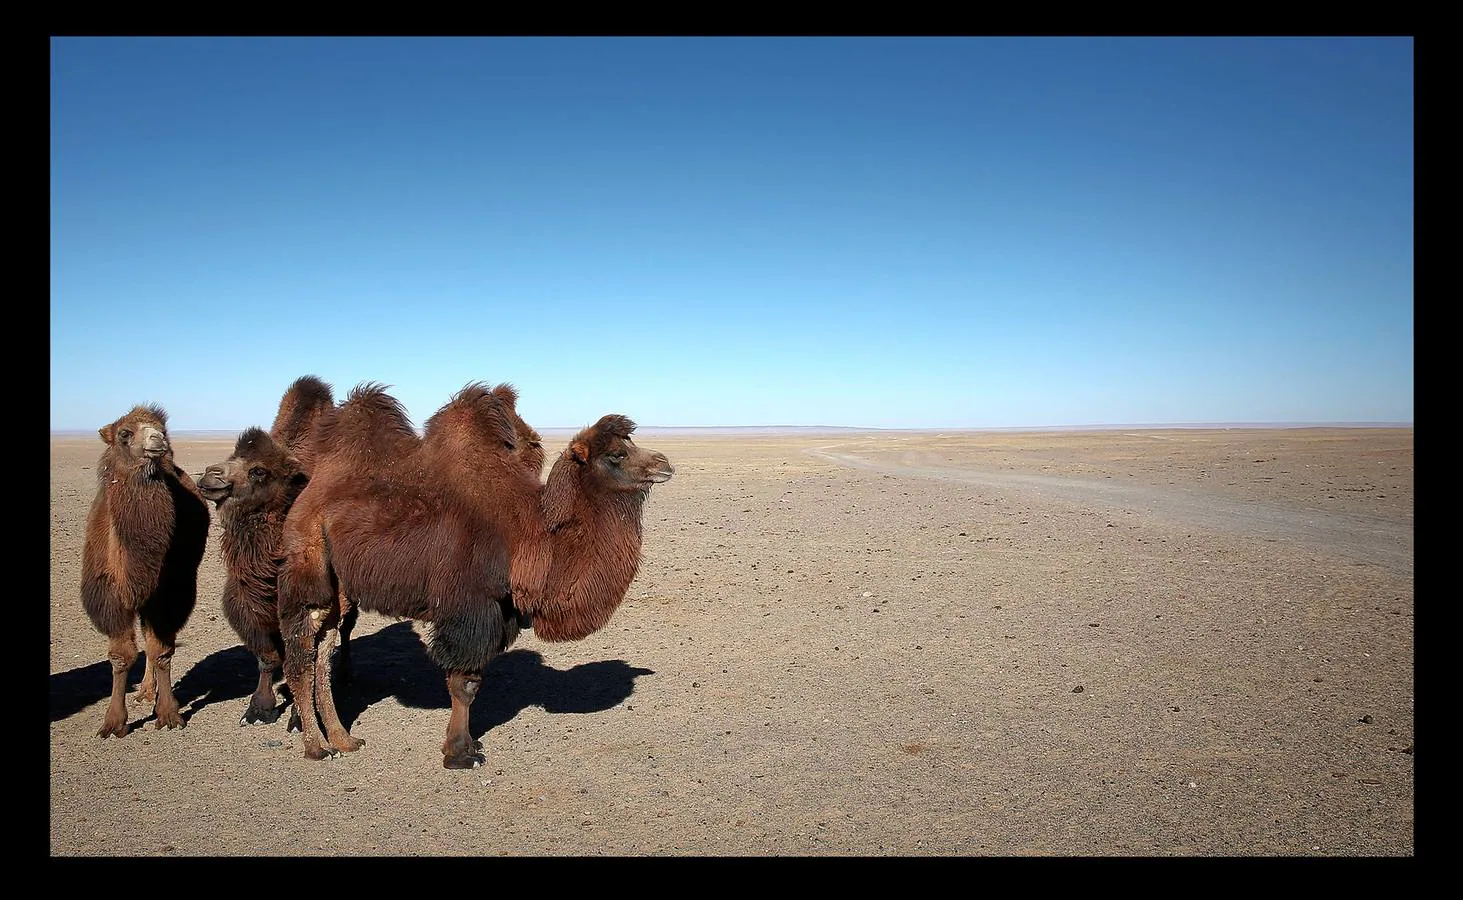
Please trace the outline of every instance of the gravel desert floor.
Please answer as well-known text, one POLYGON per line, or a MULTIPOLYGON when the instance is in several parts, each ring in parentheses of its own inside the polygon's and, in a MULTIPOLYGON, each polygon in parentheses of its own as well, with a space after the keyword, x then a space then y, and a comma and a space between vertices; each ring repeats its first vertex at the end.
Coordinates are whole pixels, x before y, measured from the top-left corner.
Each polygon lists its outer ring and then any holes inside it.
MULTIPOLYGON (((577 643, 543 643, 528 631, 490 666, 470 720, 488 761, 478 770, 444 770, 439 749, 450 712, 447 689, 411 623, 363 614, 352 639, 354 677, 335 690, 344 720, 366 746, 336 759, 310 762, 285 724, 239 725, 257 670, 220 612, 223 572, 216 521, 199 577, 199 597, 172 664, 186 728, 156 731, 147 705, 131 703, 132 734, 97 738, 111 685, 105 642, 80 606, 80 557, 102 444, 95 435, 51 437, 49 843, 51 856, 917 856, 1414 857, 1413 429, 1409 428, 1230 429, 1056 432, 811 432, 717 435, 642 430, 637 443, 667 453, 677 473, 652 489, 645 508, 643 564, 625 602, 603 630, 577 643)), ((232 437, 173 436, 177 461, 193 474, 230 454, 232 437)), ((545 435, 550 458, 568 441, 545 435)))

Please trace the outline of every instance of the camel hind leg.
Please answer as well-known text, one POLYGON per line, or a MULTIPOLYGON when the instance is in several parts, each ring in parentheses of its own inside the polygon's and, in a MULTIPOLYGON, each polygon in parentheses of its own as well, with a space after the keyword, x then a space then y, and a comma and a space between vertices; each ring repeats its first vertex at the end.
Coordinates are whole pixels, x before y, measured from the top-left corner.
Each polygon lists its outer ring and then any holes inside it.
POLYGON ((108 657, 112 671, 112 688, 110 701, 102 727, 98 732, 98 736, 104 738, 111 736, 124 737, 129 732, 126 699, 127 676, 139 653, 135 632, 130 628, 124 633, 109 636, 108 657))
MULTIPOLYGON (((359 609, 347 597, 341 588, 337 593, 337 600, 340 617, 336 632, 339 641, 332 658, 328 650, 321 659, 326 665, 317 667, 317 676, 315 682, 317 693, 323 688, 330 696, 330 709, 334 713, 333 684, 336 676, 345 681, 352 681, 353 675, 350 665, 349 648, 349 636, 358 619, 359 609), (323 667, 324 674, 322 679, 320 671, 323 667)), ((300 733, 302 729, 298 705, 293 703, 286 730, 291 733, 300 733)), ((347 750, 345 746, 336 745, 340 749, 350 752, 365 744, 362 739, 358 744, 347 750)), ((337 733, 344 732, 343 726, 339 726, 337 733)), ((351 740, 343 740, 341 744, 350 744, 351 740)), ((328 735, 331 726, 326 722, 328 735)), ((335 645, 335 638, 331 637, 331 644, 335 645)), ((335 721, 340 722, 337 715, 335 721)))
POLYGON ((306 759, 320 760, 336 754, 334 750, 325 749, 325 739, 318 720, 315 699, 318 642, 321 636, 321 610, 303 608, 287 623, 282 622, 286 649, 284 667, 286 680, 290 689, 299 719, 306 759))
POLYGON ((324 632, 317 650, 316 676, 315 681, 316 705, 330 746, 344 753, 354 752, 364 746, 365 740, 350 735, 340 719, 333 696, 331 655, 341 634, 340 627, 330 627, 324 632))
POLYGON ((318 760, 337 755, 339 751, 328 747, 320 724, 316 701, 317 670, 320 664, 318 650, 323 632, 338 613, 336 599, 340 591, 327 559, 322 529, 317 540, 312 539, 288 556, 280 570, 278 584, 278 611, 284 650, 284 674, 295 708, 291 716, 291 725, 298 721, 306 758, 318 760))

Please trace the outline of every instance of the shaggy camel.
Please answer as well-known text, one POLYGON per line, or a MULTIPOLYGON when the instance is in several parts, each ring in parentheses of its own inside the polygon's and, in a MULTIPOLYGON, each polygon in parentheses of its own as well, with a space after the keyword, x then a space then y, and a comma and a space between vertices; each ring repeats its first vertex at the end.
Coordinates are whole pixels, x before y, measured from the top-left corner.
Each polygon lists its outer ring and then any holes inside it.
POLYGON ((285 674, 301 716, 306 758, 316 759, 359 749, 364 742, 350 735, 339 720, 327 678, 317 668, 327 665, 342 593, 365 610, 428 623, 427 654, 445 671, 452 710, 442 749, 446 768, 468 768, 483 763, 468 731, 468 712, 488 660, 514 642, 520 629, 511 598, 515 593, 537 604, 548 572, 549 543, 540 502, 540 483, 531 451, 518 449, 524 430, 515 408, 517 393, 511 386, 468 385, 432 416, 419 440, 399 404, 377 384, 360 385, 317 429, 317 468, 285 521, 285 558, 279 580, 279 611, 285 642, 285 674))
MULTIPOLYGON (((222 602, 226 619, 258 663, 258 682, 239 724, 271 723, 278 717, 273 684, 274 674, 282 662, 283 647, 278 624, 276 587, 284 518, 309 476, 306 460, 314 460, 313 431, 317 422, 335 408, 331 387, 314 375, 304 375, 291 384, 283 396, 270 433, 251 427, 241 434, 228 460, 207 467, 199 483, 201 493, 215 504, 221 527, 221 550, 227 570, 222 602)), ((341 622, 338 664, 342 677, 348 677, 348 636, 356 617, 350 610, 341 622)), ((300 731, 297 707, 292 709, 288 731, 300 731)))
MULTIPOLYGON (((468 713, 487 663, 517 639, 520 618, 532 617, 534 631, 546 640, 578 640, 603 626, 622 600, 640 562, 642 506, 651 485, 668 480, 675 470, 663 454, 637 447, 630 438, 635 424, 622 415, 608 415, 576 435, 554 466, 545 485, 538 485, 538 464, 509 441, 503 419, 516 420, 516 393, 506 386, 490 391, 471 385, 429 421, 421 453, 391 462, 384 470, 348 472, 338 488, 311 481, 286 527, 304 538, 324 534, 317 544, 292 544, 286 575, 311 579, 314 587, 281 586, 281 613, 293 642, 287 644, 286 672, 293 672, 291 654, 301 662, 290 683, 304 688, 323 683, 309 672, 311 649, 332 620, 328 574, 333 574, 348 594, 374 597, 363 608, 430 622, 429 655, 446 670, 452 712, 443 746, 444 768, 467 768, 482 764, 481 746, 468 732, 468 713), (544 536, 553 554, 542 592, 518 571, 538 573, 544 536), (318 488, 322 515, 305 518, 306 501, 318 488), (534 510, 521 508, 525 493, 534 500, 534 510), (462 478, 438 477, 459 470, 462 478)), ((364 743, 344 730, 328 694, 315 703, 326 733, 310 735, 314 717, 305 716, 306 756, 314 759, 358 749, 364 743)), ((514 423, 516 435, 532 429, 514 423)))
POLYGON ((127 735, 126 678, 139 653, 135 629, 140 622, 145 639, 146 665, 137 700, 154 703, 155 728, 177 728, 185 724, 172 689, 171 664, 178 637, 196 603, 197 575, 207 541, 210 517, 208 507, 191 477, 174 460, 165 411, 157 405, 140 405, 98 431, 106 447, 97 465, 98 489, 88 515, 82 565, 81 600, 95 628, 108 637, 108 655, 112 670, 111 699, 99 737, 127 735))
MULTIPOLYGON (((226 572, 222 603, 225 618, 257 662, 258 682, 239 724, 273 723, 278 717, 273 681, 284 655, 277 608, 277 583, 281 540, 286 514, 309 479, 297 458, 279 445, 270 434, 256 427, 246 429, 238 438, 232 455, 223 463, 208 466, 198 484, 203 496, 216 504, 221 531, 220 546, 226 572)), ((291 726, 297 724, 292 711, 291 726)))

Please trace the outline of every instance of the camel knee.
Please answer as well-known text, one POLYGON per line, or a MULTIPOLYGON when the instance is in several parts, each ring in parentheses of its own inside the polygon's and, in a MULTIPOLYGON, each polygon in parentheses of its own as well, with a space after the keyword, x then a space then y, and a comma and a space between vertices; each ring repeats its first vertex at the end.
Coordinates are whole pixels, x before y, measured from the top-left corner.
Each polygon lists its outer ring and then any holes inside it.
POLYGON ((470 706, 480 690, 481 684, 481 675, 454 673, 448 676, 447 683, 449 694, 452 698, 470 706))
POLYGON ((124 672, 129 671, 136 661, 140 654, 135 638, 130 634, 125 637, 113 637, 109 640, 108 657, 114 672, 124 672))

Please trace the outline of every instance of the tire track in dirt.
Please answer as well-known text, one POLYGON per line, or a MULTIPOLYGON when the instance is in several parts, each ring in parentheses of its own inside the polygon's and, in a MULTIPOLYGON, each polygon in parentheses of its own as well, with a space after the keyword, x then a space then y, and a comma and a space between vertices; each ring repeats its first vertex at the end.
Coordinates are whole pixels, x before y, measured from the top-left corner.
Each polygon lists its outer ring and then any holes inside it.
POLYGON ((1236 500, 1186 489, 1120 483, 1113 480, 1011 472, 999 472, 948 466, 926 466, 904 461, 876 461, 856 454, 857 443, 845 442, 806 448, 804 454, 838 465, 896 476, 1009 489, 1078 505, 1098 503, 1172 522, 1248 536, 1297 542, 1411 575, 1413 571, 1413 525, 1370 516, 1236 500))

